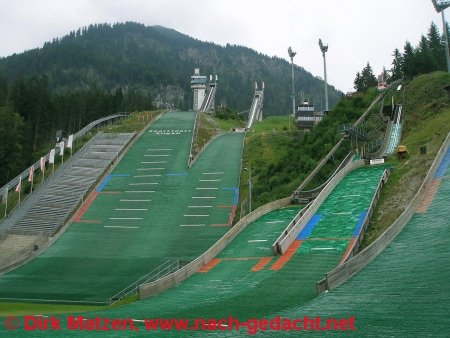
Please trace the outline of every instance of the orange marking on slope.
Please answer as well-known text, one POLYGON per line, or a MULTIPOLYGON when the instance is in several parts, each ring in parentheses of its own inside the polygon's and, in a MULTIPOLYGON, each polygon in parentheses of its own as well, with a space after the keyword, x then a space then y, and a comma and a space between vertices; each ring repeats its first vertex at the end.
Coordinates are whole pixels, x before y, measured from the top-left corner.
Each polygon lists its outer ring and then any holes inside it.
POLYGON ((356 238, 352 238, 350 241, 348 246, 339 263, 339 266, 343 264, 348 258, 356 243, 356 238))
POLYGON ((228 224, 231 226, 233 222, 235 215, 236 211, 236 207, 233 206, 231 211, 228 224))
POLYGON ((99 224, 103 222, 96 220, 78 220, 75 222, 82 223, 86 223, 99 224))
POLYGON ((426 213, 434 198, 437 192, 440 185, 441 181, 440 179, 434 179, 430 184, 425 192, 423 197, 419 205, 416 210, 416 213, 426 213))
POLYGON ((213 258, 209 263, 205 265, 201 268, 198 271, 198 272, 203 273, 209 272, 209 270, 210 270, 218 264, 221 260, 219 259, 213 258))
POLYGON ((93 193, 89 200, 87 200, 85 204, 82 207, 79 212, 75 215, 74 220, 75 222, 79 222, 85 213, 92 204, 98 195, 98 192, 93 192, 93 193))
POLYGON ((261 258, 257 264, 250 270, 253 272, 259 271, 263 269, 267 264, 269 264, 273 257, 264 257, 266 258, 261 258))
POLYGON ((285 264, 291 259, 297 250, 301 245, 303 241, 299 240, 295 240, 283 255, 281 255, 278 259, 270 268, 270 270, 278 270, 282 269, 285 264))

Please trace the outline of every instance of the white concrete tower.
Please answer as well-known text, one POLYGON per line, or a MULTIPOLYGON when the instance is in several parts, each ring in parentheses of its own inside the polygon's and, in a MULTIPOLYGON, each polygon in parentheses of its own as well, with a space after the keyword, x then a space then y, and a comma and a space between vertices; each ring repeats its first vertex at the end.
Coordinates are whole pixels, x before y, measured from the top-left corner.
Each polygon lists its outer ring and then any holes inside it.
POLYGON ((202 106, 203 102, 205 98, 207 78, 206 76, 201 76, 200 74, 200 70, 199 68, 195 68, 193 77, 192 75, 191 78, 191 88, 193 91, 193 109, 194 111, 198 111, 202 106))

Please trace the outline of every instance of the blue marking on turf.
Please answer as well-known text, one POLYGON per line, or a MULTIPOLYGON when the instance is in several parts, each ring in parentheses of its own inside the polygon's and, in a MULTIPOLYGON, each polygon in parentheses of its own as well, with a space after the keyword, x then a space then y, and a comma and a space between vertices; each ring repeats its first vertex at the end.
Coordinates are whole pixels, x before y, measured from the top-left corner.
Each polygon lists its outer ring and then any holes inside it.
POLYGON ((363 211, 360 216, 358 221, 357 226, 354 231, 353 236, 354 237, 358 237, 359 234, 363 225, 363 223, 367 215, 367 211, 363 211))
POLYGON ((187 173, 167 173, 166 176, 175 177, 183 176, 187 176, 189 174, 187 173))
POLYGON ((446 153, 443 158, 438 168, 435 173, 434 178, 440 179, 441 178, 444 176, 450 163, 450 148, 448 148, 446 153))
POLYGON ((310 236, 310 235, 320 220, 322 216, 319 214, 315 214, 309 221, 303 229, 299 234, 296 239, 299 240, 303 240, 310 236))
POLYGON ((231 188, 223 188, 223 190, 232 190, 234 191, 233 200, 233 206, 237 206, 238 204, 239 193, 239 189, 238 187, 235 187, 231 188))
POLYGON ((101 192, 107 184, 108 184, 112 177, 127 177, 131 175, 129 174, 111 174, 105 177, 105 178, 97 189, 96 192, 101 192))

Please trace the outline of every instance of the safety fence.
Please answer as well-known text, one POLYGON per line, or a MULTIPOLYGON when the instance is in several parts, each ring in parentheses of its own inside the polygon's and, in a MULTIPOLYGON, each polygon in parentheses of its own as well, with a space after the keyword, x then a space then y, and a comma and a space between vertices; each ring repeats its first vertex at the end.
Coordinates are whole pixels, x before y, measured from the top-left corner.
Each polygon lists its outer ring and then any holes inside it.
POLYGON ((173 273, 154 282, 143 284, 139 286, 139 295, 141 299, 149 297, 168 289, 178 284, 192 275, 209 262, 216 256, 249 224, 269 212, 290 205, 290 196, 267 204, 257 209, 244 217, 235 225, 220 239, 210 248, 204 253, 193 261, 173 273))
POLYGON ((352 243, 350 248, 347 251, 345 256, 341 260, 342 263, 346 261, 357 253, 365 234, 374 210, 376 205, 378 201, 383 187, 387 181, 389 176, 391 172, 390 169, 386 169, 380 179, 377 185, 377 188, 375 192, 371 202, 362 222, 362 225, 358 233, 356 240, 352 243))
POLYGON ((364 165, 364 160, 357 160, 359 161, 352 162, 345 167, 334 176, 323 190, 319 194, 316 199, 312 202, 308 209, 303 215, 291 228, 288 234, 285 235, 280 242, 273 243, 276 248, 276 252, 282 254, 286 252, 286 251, 306 225, 309 221, 312 216, 316 213, 320 206, 327 197, 331 192, 343 178, 345 176, 351 171, 355 169, 364 165))
POLYGON ((197 138, 198 133, 200 128, 200 120, 201 115, 199 111, 198 111, 196 112, 195 113, 195 118, 194 127, 191 140, 190 149, 189 155, 187 163, 188 168, 192 167, 191 166, 191 161, 193 161, 193 156, 194 142, 197 138))
POLYGON ((285 229, 277 239, 272 245, 272 251, 274 255, 281 254, 281 251, 280 244, 283 240, 290 232, 293 228, 300 220, 307 211, 313 202, 311 200, 303 209, 302 208, 290 223, 289 223, 285 229))
POLYGON ((176 271, 180 268, 180 260, 170 261, 172 260, 167 260, 159 266, 150 272, 140 278, 116 294, 109 299, 109 303, 113 304, 123 299, 128 296, 138 293, 139 286, 143 284, 158 280, 176 271))
POLYGON ((325 278, 317 283, 317 292, 320 293, 325 291, 334 289, 365 267, 383 251, 402 230, 412 217, 426 190, 432 179, 434 174, 446 152, 450 144, 450 132, 446 138, 436 156, 421 186, 403 212, 391 226, 385 231, 373 242, 361 252, 351 258, 344 264, 332 270, 326 274, 325 278))

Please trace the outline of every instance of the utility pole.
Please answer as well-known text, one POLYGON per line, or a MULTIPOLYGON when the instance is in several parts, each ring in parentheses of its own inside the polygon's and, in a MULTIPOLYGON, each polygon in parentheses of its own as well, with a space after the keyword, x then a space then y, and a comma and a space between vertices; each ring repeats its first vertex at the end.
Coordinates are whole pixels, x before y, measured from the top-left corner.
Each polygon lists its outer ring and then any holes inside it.
MULTIPOLYGON (((291 47, 288 48, 288 53, 291 60, 291 68, 292 88, 292 95, 291 93, 292 99, 292 115, 295 116, 295 98, 294 79, 294 68, 293 59, 294 57, 297 53, 293 51, 291 47)), ((291 112, 289 115, 289 122, 288 120, 289 126, 289 132, 290 134, 291 125, 290 120, 291 112)))
POLYGON ((251 213, 252 209, 252 180, 251 167, 250 163, 248 163, 249 179, 248 178, 249 192, 249 213, 251 213))
POLYGON ((327 44, 323 44, 321 39, 319 39, 319 45, 323 56, 324 64, 324 72, 325 92, 325 111, 329 111, 328 91, 327 79, 326 60, 326 54, 325 54, 328 50, 328 46, 327 44))

